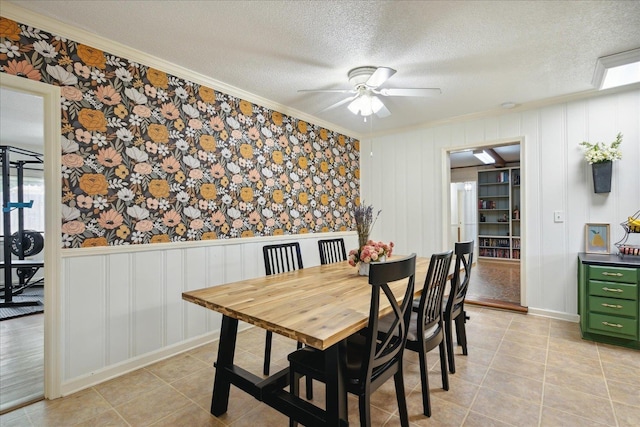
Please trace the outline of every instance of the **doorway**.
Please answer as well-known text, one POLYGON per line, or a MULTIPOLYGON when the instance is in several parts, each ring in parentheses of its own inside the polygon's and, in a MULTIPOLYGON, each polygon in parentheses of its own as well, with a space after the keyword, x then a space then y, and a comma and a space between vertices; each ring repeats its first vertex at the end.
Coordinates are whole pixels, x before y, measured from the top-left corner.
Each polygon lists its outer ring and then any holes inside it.
POLYGON ((449 247, 453 247, 454 242, 474 239, 475 264, 467 297, 468 302, 483 305, 522 311, 526 311, 526 297, 524 283, 520 274, 524 258, 520 256, 524 252, 524 229, 521 225, 525 217, 521 204, 524 199, 523 184, 520 180, 522 161, 521 149, 522 139, 481 144, 473 147, 463 147, 445 151, 449 161, 448 176, 450 211, 448 211, 450 232, 448 237, 449 247), (494 202, 505 206, 480 206, 480 203, 487 203, 483 195, 492 195, 497 188, 492 182, 496 180, 493 175, 505 177, 499 185, 504 188, 505 195, 495 197, 494 202), (480 160, 481 152, 489 153, 491 157, 484 163, 480 160), (489 183, 485 182, 485 176, 490 176, 489 183), (498 212, 500 218, 492 219, 498 212), (495 249, 490 246, 497 245, 495 249))
MULTIPOLYGON (((0 73, 0 89, 40 99, 41 119, 40 127, 42 136, 42 146, 40 151, 43 155, 44 166, 41 178, 44 182, 45 191, 44 200, 44 265, 43 269, 46 282, 44 289, 44 314, 39 315, 41 319, 35 328, 40 330, 40 338, 33 338, 42 347, 40 367, 42 375, 40 396, 51 399, 61 396, 61 380, 59 332, 61 314, 59 298, 61 253, 60 255, 61 215, 59 207, 61 203, 60 161, 61 157, 60 114, 60 88, 26 78, 0 73)), ((4 113, 21 108, 19 103, 2 103, 3 120, 2 125, 3 130, 18 119, 4 119, 4 113)), ((21 129, 25 132, 23 138, 27 139, 29 133, 35 128, 32 124, 21 129)), ((3 400, 2 412, 9 411, 8 407, 3 400)), ((37 337, 33 331, 26 333, 33 337, 37 337)), ((10 405, 23 405, 17 400, 10 405)), ((9 141, 3 141, 2 145, 11 145, 9 141)), ((21 398, 32 400, 32 395, 21 398)), ((18 111, 18 117, 22 117, 22 113, 18 111)), ((3 372, 5 368, 3 359, 3 372)))

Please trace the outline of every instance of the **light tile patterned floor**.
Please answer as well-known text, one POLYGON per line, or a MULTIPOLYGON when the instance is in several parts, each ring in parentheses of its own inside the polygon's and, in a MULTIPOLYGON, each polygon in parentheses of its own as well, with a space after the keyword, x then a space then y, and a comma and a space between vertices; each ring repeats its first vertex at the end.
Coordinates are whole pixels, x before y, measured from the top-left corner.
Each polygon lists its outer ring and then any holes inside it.
MULTIPOLYGON (((612 426, 623 427, 640 425, 640 352, 581 340, 577 324, 530 315, 471 306, 468 310, 471 318, 467 325, 470 355, 462 357, 460 347, 456 349, 457 373, 450 376, 450 391, 441 390, 437 349, 428 354, 433 414, 430 419, 422 415, 418 360, 415 353, 406 353, 405 378, 411 426, 612 426)), ((217 344, 213 343, 61 399, 40 402, 0 416, 1 426, 211 426, 288 426, 287 418, 233 387, 228 413, 218 419, 208 414, 214 373, 212 365, 217 353, 217 344)), ((264 331, 253 328, 239 334, 236 363, 256 373, 261 373, 264 331)), ((373 426, 399 426, 393 380, 373 394, 373 426)), ((275 336, 272 369, 286 365, 286 354, 295 349, 295 342, 275 336)), ((349 418, 352 425, 359 425, 356 400, 349 396, 349 418)), ((322 405, 323 386, 315 382, 316 403, 322 405)))

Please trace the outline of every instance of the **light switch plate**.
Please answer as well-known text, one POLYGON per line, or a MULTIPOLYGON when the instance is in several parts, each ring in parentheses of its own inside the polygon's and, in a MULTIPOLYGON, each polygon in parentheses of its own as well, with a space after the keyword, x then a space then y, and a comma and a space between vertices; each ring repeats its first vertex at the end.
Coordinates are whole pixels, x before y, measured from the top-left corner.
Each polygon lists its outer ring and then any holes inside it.
POLYGON ((564 221, 564 212, 562 211, 554 211, 554 222, 559 223, 565 222, 564 221))

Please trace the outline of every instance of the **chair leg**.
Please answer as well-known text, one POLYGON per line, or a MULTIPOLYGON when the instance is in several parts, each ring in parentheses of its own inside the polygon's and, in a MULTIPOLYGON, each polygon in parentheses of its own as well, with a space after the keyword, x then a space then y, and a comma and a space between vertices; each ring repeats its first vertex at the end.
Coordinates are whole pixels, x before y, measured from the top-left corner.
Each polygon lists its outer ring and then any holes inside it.
POLYGON ((448 376, 447 363, 446 344, 444 339, 439 345, 440 361, 441 369, 442 383, 442 387, 445 391, 449 391, 449 385, 448 376))
MULTIPOLYGON (((299 396, 299 381, 301 377, 298 373, 291 370, 290 371, 289 375, 290 381, 290 390, 291 394, 295 396, 299 396)), ((298 426, 298 422, 290 418, 289 421, 289 426, 292 427, 296 427, 298 426)))
POLYGON ((401 368, 394 376, 398 407, 400 417, 401 425, 403 427, 408 427, 409 425, 408 411, 407 406, 403 377, 403 372, 401 368))
POLYGON ((263 370, 263 374, 268 376, 270 371, 270 360, 271 356, 272 338, 272 334, 271 330, 266 332, 265 346, 264 365, 263 370))
POLYGON ((423 407, 423 413, 428 417, 432 416, 431 415, 430 396, 429 387, 428 372, 426 354, 426 350, 423 348, 419 353, 420 372, 421 380, 422 393, 423 407))
POLYGON ((365 394, 359 396, 359 407, 360 427, 370 427, 371 425, 370 397, 369 392, 371 391, 367 390, 365 394))
MULTIPOLYGON (((457 316, 453 319, 455 326, 457 341, 457 345, 461 345, 461 334, 460 329, 461 321, 463 314, 461 311, 457 316)), ((464 324, 464 322, 461 323, 464 324)))
POLYGON ((455 364, 453 344, 453 340, 452 321, 449 319, 444 322, 445 330, 445 339, 447 348, 447 352, 449 371, 451 374, 455 374, 455 364))
POLYGON ((313 400, 313 381, 311 377, 307 376, 306 377, 306 391, 307 399, 309 400, 313 400))
POLYGON ((468 355, 467 346, 467 342, 465 322, 465 313, 462 311, 461 315, 456 318, 456 322, 457 338, 459 343, 462 347, 462 355, 468 355))

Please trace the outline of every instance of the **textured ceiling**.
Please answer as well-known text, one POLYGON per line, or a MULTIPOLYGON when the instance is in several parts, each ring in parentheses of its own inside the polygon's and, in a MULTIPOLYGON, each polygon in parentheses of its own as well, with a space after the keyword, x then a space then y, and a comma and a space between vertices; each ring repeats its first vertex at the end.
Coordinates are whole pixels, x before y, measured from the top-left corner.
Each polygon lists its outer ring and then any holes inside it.
POLYGON ((288 111, 299 111, 336 125, 354 136, 391 131, 466 115, 496 112, 504 102, 514 102, 521 108, 555 98, 593 90, 591 83, 595 62, 598 57, 640 47, 640 1, 432 1, 155 1, 15 1, 15 4, 163 59, 286 107, 288 111), (346 105, 324 112, 324 108, 342 99, 344 94, 320 93, 298 93, 298 89, 350 88, 346 77, 349 69, 361 65, 388 66, 398 71, 383 87, 440 87, 443 94, 432 98, 383 98, 392 116, 365 122, 347 111, 346 105))

